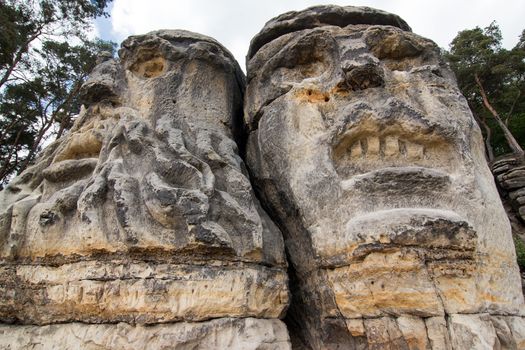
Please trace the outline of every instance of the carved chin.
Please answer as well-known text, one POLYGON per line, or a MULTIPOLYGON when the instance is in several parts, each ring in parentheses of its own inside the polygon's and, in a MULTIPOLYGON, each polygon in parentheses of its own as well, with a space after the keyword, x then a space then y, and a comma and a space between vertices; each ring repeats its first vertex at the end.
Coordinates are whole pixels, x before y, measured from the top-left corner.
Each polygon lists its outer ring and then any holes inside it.
POLYGON ((385 314, 411 314, 425 317, 441 315, 445 312, 469 311, 476 307, 476 303, 469 300, 469 296, 475 294, 475 279, 478 273, 475 260, 477 234, 465 220, 452 211, 429 209, 405 208, 379 211, 359 216, 347 222, 344 238, 348 243, 345 248, 339 241, 333 246, 333 255, 323 261, 330 280, 334 287, 336 300, 341 311, 346 317, 373 317, 385 314))
POLYGON ((396 209, 382 210, 357 216, 348 221, 343 233, 323 242, 319 242, 323 252, 323 265, 329 267, 340 266, 363 260, 371 253, 399 251, 416 251, 423 260, 473 260, 476 247, 477 235, 467 221, 454 212, 447 210, 411 208, 398 208, 396 209))

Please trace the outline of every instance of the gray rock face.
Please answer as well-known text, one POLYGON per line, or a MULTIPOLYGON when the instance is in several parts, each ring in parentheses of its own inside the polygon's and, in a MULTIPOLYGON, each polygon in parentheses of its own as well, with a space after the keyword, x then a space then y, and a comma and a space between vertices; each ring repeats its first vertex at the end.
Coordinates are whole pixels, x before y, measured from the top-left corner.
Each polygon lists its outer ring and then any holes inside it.
POLYGON ((20 349, 43 350, 66 349, 112 349, 117 350, 170 349, 193 350, 224 349, 232 349, 255 350, 259 349, 276 350, 289 348, 288 334, 283 323, 277 320, 266 320, 249 318, 239 319, 223 318, 206 322, 192 323, 183 322, 174 324, 162 324, 148 327, 139 325, 134 326, 124 323, 113 325, 72 323, 64 325, 30 326, 14 326, 4 325, 0 326, 0 348, 5 349, 20 349))
POLYGON ((523 299, 509 224, 484 157, 481 133, 457 87, 454 77, 434 43, 410 32, 409 27, 397 16, 365 8, 315 7, 304 11, 284 14, 270 21, 252 41, 247 63, 247 88, 244 107, 247 136, 246 160, 261 201, 282 230, 291 264, 290 281, 293 296, 287 319, 292 341, 297 348, 326 349, 478 349, 523 348, 520 332, 523 327, 523 299))
MULTIPOLYGON (((270 21, 253 40, 248 55, 248 82, 242 111, 245 78, 229 52, 212 38, 184 31, 158 31, 124 40, 117 61, 104 56, 81 92, 86 103, 69 134, 46 148, 36 164, 17 177, 0 196, 0 349, 291 349, 525 349, 524 305, 508 221, 483 155, 482 136, 436 44, 410 32, 410 27, 398 16, 369 8, 322 6, 284 14, 270 21), (255 196, 236 144, 246 140, 246 161, 261 204, 255 196)), ((521 168, 502 176, 521 204, 521 168)))
POLYGON ((299 12, 291 11, 276 17, 267 22, 264 27, 252 40, 248 54, 248 59, 251 59, 260 48, 267 43, 285 34, 306 29, 330 25, 343 27, 349 24, 364 24, 389 25, 410 31, 411 29, 405 21, 396 15, 376 9, 365 7, 348 6, 344 7, 327 5, 315 6, 299 12))
POLYGON ((35 165, 18 176, 0 195, 0 320, 10 323, 38 325, 66 323, 49 328, 5 326, 0 336, 0 343, 12 348, 28 348, 41 341, 41 348, 51 348, 56 343, 61 348, 89 347, 100 340, 101 348, 145 348, 136 344, 151 344, 152 348, 174 347, 178 349, 195 348, 201 332, 201 348, 223 347, 225 343, 234 348, 289 348, 284 326, 280 320, 288 304, 288 281, 281 233, 261 208, 255 197, 234 140, 241 122, 244 76, 229 52, 211 38, 184 31, 159 31, 126 39, 119 52, 120 60, 106 60, 97 67, 81 90, 86 104, 69 134, 48 147, 35 165), (233 317, 241 320, 166 325, 153 328, 122 329, 113 323, 150 324, 186 321, 191 322, 233 317), (34 342, 14 339, 15 335, 31 338, 34 342), (84 334, 79 341, 70 332, 84 334), (89 326, 71 322, 106 324, 89 326), (273 338, 270 331, 280 334, 273 338))
POLYGON ((509 198, 509 201, 516 216, 523 222, 525 222, 525 166, 517 159, 513 156, 509 156, 495 161, 492 165, 492 170, 494 175, 502 190, 505 191, 509 198))

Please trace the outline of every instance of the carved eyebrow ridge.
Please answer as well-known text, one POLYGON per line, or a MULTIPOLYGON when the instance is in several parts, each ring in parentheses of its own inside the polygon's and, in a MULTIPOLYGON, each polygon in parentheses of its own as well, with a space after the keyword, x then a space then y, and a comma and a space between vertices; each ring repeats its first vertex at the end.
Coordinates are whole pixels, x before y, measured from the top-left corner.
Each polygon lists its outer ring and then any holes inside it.
POLYGON ((348 25, 366 24, 371 25, 388 25, 400 28, 405 31, 411 31, 410 27, 403 19, 396 15, 384 11, 378 10, 368 7, 346 6, 328 6, 314 6, 301 11, 293 11, 285 13, 268 21, 263 28, 251 41, 247 59, 251 59, 257 52, 261 48, 266 44, 286 34, 302 30, 329 25, 344 27, 348 25))

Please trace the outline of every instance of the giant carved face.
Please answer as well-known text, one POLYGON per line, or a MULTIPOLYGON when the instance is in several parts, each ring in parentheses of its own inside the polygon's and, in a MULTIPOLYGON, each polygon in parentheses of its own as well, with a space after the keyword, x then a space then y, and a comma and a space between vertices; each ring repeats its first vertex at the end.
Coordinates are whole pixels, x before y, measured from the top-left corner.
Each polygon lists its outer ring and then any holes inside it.
POLYGON ((349 9, 317 14, 315 8, 303 12, 287 14, 270 21, 254 40, 248 57, 248 83, 244 118, 249 129, 247 162, 263 197, 286 231, 285 239, 303 291, 317 289, 322 302, 310 301, 316 297, 299 297, 303 302, 317 304, 322 317, 364 318, 406 314, 425 317, 477 312, 516 313, 522 302, 509 225, 485 160, 480 131, 456 85, 455 80, 435 44, 410 32, 409 27, 397 17, 379 11, 368 17, 362 10, 349 9), (321 271, 315 278, 312 271, 321 271))
POLYGON ((1 195, 2 213, 0 223, 2 262, 15 268, 4 270, 3 280, 13 280, 13 293, 3 295, 1 318, 34 323, 77 321, 150 323, 183 320, 197 320, 230 316, 278 317, 288 302, 281 234, 261 209, 253 194, 233 137, 239 124, 244 78, 230 53, 211 38, 183 31, 159 31, 126 39, 119 53, 121 61, 109 60, 99 65, 82 89, 87 104, 70 133, 49 147, 38 162, 11 183, 1 195), (261 281, 273 281, 257 289, 261 281))

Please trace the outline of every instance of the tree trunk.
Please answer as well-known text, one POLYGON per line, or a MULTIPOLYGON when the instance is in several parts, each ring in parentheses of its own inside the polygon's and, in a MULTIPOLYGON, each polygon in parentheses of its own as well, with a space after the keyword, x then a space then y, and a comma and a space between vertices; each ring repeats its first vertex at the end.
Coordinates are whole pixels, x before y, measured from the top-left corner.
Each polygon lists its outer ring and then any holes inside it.
POLYGON ((475 74, 475 80, 480 90, 485 108, 487 108, 503 131, 506 140, 508 144, 511 148, 514 153, 521 158, 523 158, 524 152, 523 150, 510 131, 507 126, 502 120, 497 112, 492 106, 489 101, 482 84, 479 78, 478 74, 475 74))
POLYGON ((505 124, 508 126, 510 118, 511 118, 513 112, 516 105, 518 101, 521 96, 521 91, 518 91, 518 93, 515 99, 514 100, 512 105, 505 119, 505 124))
POLYGON ((8 154, 4 156, 4 160, 3 165, 0 169, 0 182, 5 182, 9 174, 17 167, 18 163, 18 159, 17 154, 18 156, 19 149, 17 149, 18 144, 22 131, 21 129, 17 134, 16 138, 13 145, 12 144, 8 154), (11 161, 13 154, 15 155, 15 160, 11 161))
MULTIPOLYGON (((68 97, 66 99, 56 110, 59 110, 65 107, 66 105, 68 110, 71 110, 70 103, 73 99, 73 97, 78 95, 82 86, 83 81, 87 77, 83 77, 76 82, 74 86, 69 93, 68 97)), ((71 118, 72 116, 69 112, 68 115, 63 118, 60 123, 59 130, 55 138, 56 140, 60 138, 66 130, 71 127, 71 118)))

